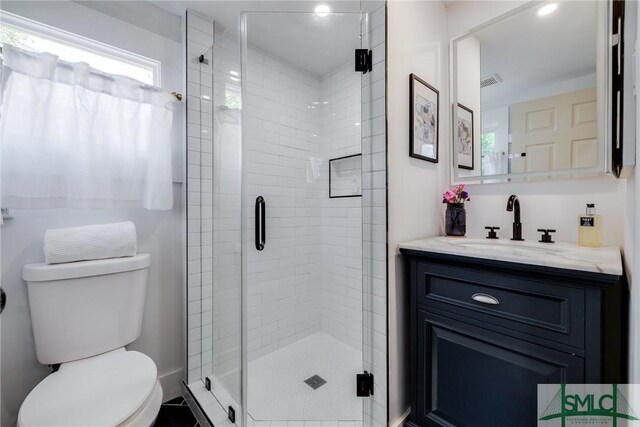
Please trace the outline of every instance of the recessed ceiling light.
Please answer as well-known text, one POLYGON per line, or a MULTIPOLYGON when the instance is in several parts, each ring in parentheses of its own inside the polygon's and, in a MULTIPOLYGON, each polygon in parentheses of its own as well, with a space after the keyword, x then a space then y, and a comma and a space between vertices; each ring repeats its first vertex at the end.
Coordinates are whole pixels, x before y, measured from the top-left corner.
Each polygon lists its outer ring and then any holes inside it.
POLYGON ((314 9, 314 13, 320 17, 324 17, 331 13, 331 9, 329 5, 321 3, 321 4, 316 5, 314 9))
POLYGON ((550 3, 540 8, 537 12, 538 16, 544 16, 549 14, 553 12, 558 8, 558 4, 556 3, 550 3))

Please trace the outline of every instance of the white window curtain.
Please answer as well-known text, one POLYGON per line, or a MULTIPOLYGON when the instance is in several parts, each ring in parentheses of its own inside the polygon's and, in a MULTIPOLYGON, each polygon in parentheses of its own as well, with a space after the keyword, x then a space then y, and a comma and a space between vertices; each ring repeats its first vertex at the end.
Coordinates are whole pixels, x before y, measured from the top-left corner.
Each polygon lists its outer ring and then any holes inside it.
POLYGON ((134 206, 162 210, 171 209, 173 202, 172 187, 171 134, 174 98, 171 94, 127 77, 108 74, 91 68, 86 63, 68 63, 51 54, 29 52, 4 44, 3 49, 0 125, 1 206, 9 208, 65 208, 99 209, 134 206))

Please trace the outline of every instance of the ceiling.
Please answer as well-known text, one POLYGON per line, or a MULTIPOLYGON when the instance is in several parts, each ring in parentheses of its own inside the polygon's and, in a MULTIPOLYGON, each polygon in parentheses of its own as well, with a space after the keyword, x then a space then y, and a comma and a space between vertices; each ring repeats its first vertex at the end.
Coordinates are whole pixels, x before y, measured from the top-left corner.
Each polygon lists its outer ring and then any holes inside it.
POLYGON ((360 1, 206 1, 170 1, 154 0, 154 4, 170 12, 181 16, 186 9, 215 19, 218 31, 223 31, 231 36, 237 36, 238 18, 241 12, 263 12, 247 14, 247 26, 248 44, 270 54, 305 72, 321 77, 353 61, 354 49, 360 47, 360 15, 360 1), (314 8, 319 2, 329 5, 334 13, 327 16, 321 17, 313 13, 314 8))
POLYGON ((560 2, 557 10, 548 15, 541 17, 537 15, 538 6, 528 9, 523 13, 480 30, 473 34, 481 43, 481 78, 497 73, 503 79, 502 83, 482 88, 482 104, 500 104, 502 100, 507 100, 516 96, 518 92, 535 92, 536 87, 547 87, 555 82, 564 81, 594 74, 596 70, 597 55, 596 50, 596 1, 573 1, 571 2, 560 2))

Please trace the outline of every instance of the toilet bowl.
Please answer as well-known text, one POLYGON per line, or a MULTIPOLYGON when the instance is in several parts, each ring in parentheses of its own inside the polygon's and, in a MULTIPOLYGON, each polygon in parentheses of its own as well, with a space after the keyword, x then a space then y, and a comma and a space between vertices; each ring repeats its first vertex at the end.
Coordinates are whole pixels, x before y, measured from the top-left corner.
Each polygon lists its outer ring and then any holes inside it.
POLYGON ((123 347, 140 337, 150 258, 148 254, 139 254, 132 257, 51 265, 43 264, 24 265, 23 278, 27 283, 30 307, 37 357, 40 363, 50 365, 60 364, 59 369, 42 380, 29 394, 22 404, 18 416, 18 427, 94 427, 151 426, 160 410, 163 394, 154 362, 148 356, 136 351, 128 351, 123 347))
POLYGON ((151 426, 162 404, 162 391, 157 376, 156 366, 149 357, 141 353, 121 348, 110 352, 89 358, 63 364, 58 371, 48 376, 33 389, 21 406, 18 418, 18 427, 42 426, 88 427, 93 426, 151 426))

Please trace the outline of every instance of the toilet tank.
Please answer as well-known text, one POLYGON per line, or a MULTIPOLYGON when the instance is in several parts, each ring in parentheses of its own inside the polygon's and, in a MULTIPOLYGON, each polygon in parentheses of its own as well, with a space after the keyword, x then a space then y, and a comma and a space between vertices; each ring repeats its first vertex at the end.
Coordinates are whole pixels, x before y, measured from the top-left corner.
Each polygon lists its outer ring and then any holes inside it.
POLYGON ((38 362, 44 364, 57 364, 89 357, 125 346, 138 338, 141 331, 150 259, 149 254, 139 254, 130 257, 59 264, 31 264, 23 266, 23 278, 27 283, 30 310, 38 362))

